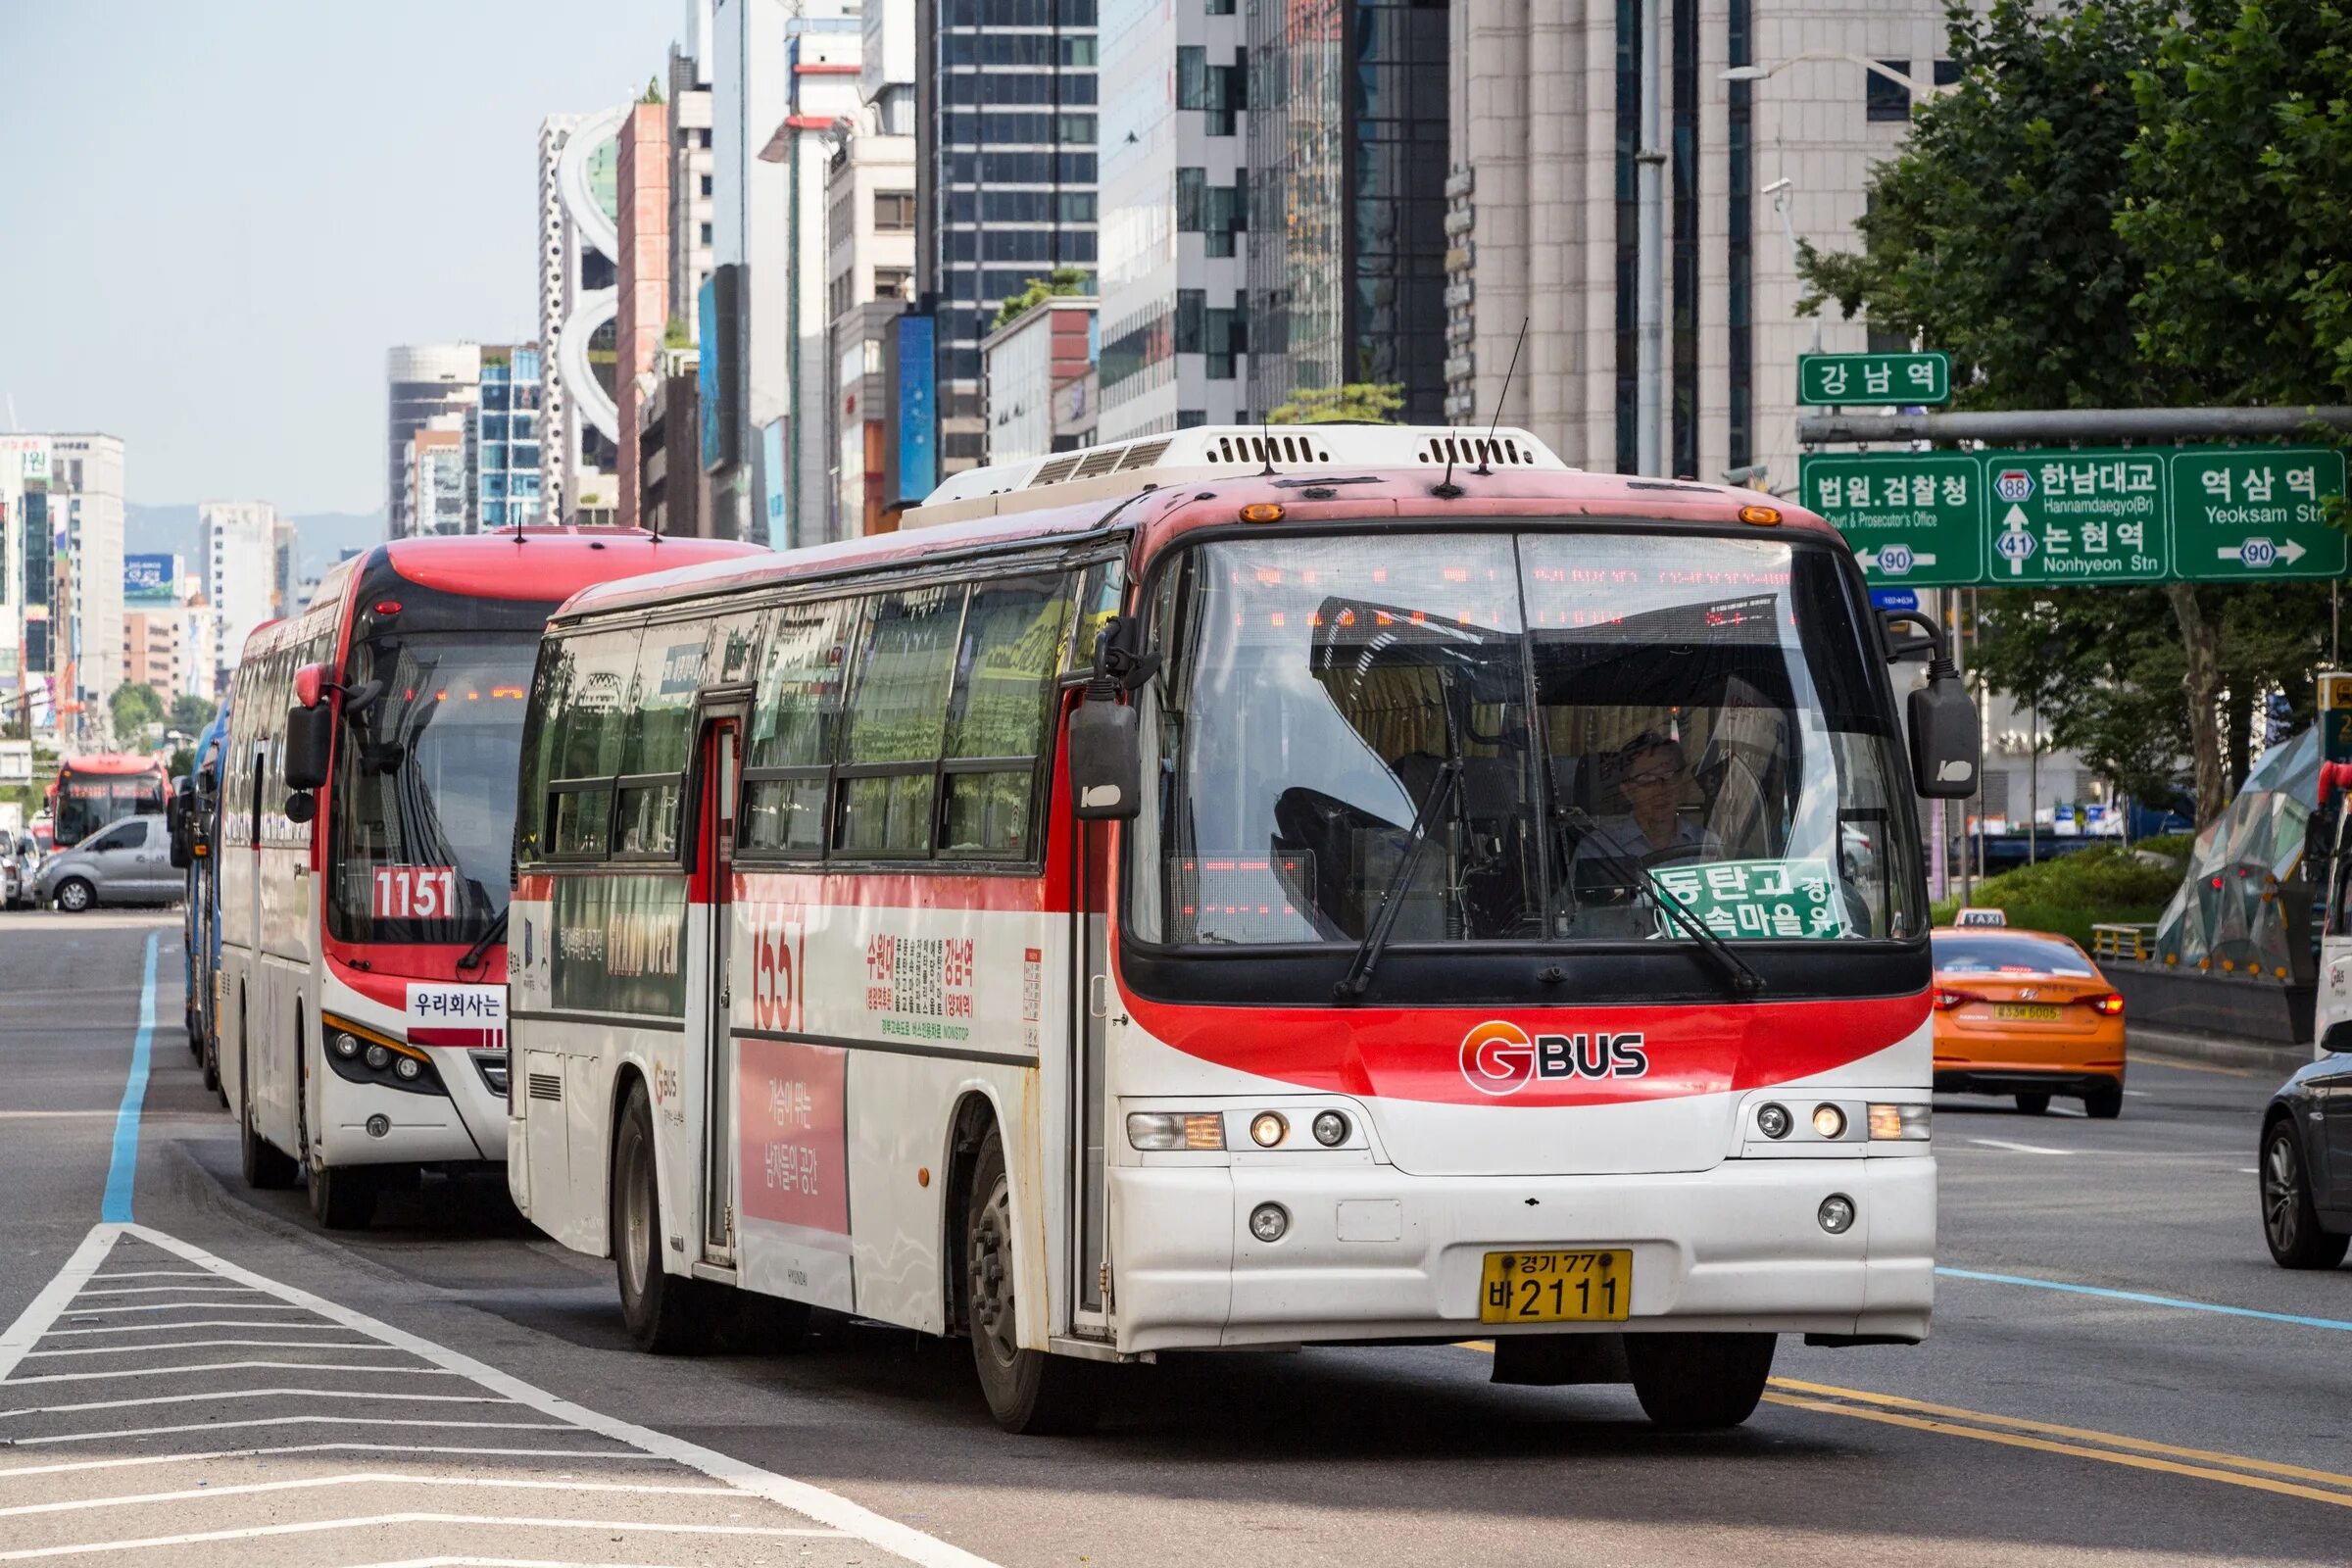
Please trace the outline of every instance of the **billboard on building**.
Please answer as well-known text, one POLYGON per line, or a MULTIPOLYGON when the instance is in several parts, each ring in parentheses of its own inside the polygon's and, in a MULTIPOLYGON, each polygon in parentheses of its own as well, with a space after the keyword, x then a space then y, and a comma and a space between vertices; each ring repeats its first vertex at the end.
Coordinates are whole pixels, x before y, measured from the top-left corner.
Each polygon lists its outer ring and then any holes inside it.
POLYGON ((46 484, 51 478, 51 443, 49 437, 13 434, 0 435, 0 470, 13 466, 22 482, 46 484))
POLYGON ((760 537, 774 548, 795 548, 807 541, 787 536, 785 513, 785 418, 780 416, 761 427, 760 469, 764 531, 760 537))
POLYGON ((123 607, 127 611, 174 608, 177 603, 179 561, 173 554, 127 554, 123 556, 123 607))
POLYGON ((898 494, 892 500, 920 500, 938 485, 934 318, 908 315, 897 318, 896 395, 898 494))

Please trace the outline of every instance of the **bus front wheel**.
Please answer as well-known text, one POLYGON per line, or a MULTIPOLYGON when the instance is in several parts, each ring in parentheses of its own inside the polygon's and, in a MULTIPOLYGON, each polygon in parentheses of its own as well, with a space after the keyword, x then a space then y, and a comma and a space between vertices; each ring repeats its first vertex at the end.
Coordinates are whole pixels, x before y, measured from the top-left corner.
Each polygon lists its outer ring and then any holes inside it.
POLYGON ((710 1348, 712 1339, 711 1302, 701 1282, 664 1271, 654 1127, 646 1089, 641 1079, 631 1084, 614 1141, 610 1193, 611 1235, 624 1323, 633 1340, 645 1350, 660 1354, 690 1354, 710 1348))
POLYGON ((244 1008, 240 1006, 239 1100, 242 1173, 247 1186, 258 1190, 280 1189, 291 1186, 299 1170, 294 1159, 267 1142, 257 1131, 252 1102, 250 1054, 246 1046, 244 1008))
POLYGON ((1737 1427, 1752 1414, 1766 1386, 1778 1339, 1773 1333, 1628 1333, 1625 1338, 1628 1366, 1641 1406, 1654 1424, 1668 1431, 1695 1432, 1737 1427))
POLYGON ((1068 1434, 1090 1430, 1100 1413, 1102 1391, 1094 1367, 1071 1358, 1019 1347, 1017 1339, 1014 1240, 1008 1182, 1000 1133, 992 1126, 981 1145, 967 1195, 965 1314, 978 1378, 994 1419, 1007 1432, 1025 1435, 1068 1434))
POLYGON ((354 1230, 367 1228, 373 1219, 378 1192, 375 1170, 366 1167, 336 1167, 314 1162, 309 1175, 309 1199, 314 1217, 327 1230, 354 1230))

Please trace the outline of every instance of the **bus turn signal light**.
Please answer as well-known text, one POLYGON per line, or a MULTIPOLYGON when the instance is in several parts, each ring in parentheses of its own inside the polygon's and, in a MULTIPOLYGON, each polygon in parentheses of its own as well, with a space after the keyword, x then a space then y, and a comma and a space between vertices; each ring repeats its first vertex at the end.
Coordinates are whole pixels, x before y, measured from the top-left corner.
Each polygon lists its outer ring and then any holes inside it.
POLYGON ((1873 1141, 1926 1141, 1931 1137, 1932 1107, 1925 1103, 1871 1103, 1868 1108, 1869 1137, 1873 1141))
POLYGON ((1752 525, 1771 526, 1779 524, 1783 519, 1781 512, 1777 508, 1757 505, 1749 505, 1740 508, 1738 514, 1740 520, 1752 525))
POLYGON ((1285 514, 1283 506, 1273 503, 1255 503, 1243 506, 1238 513, 1242 521, 1259 523, 1276 522, 1282 520, 1285 514))
POLYGON ((1213 1152, 1225 1149, 1222 1117, 1216 1113, 1191 1112, 1131 1112, 1125 1117, 1130 1146, 1141 1152, 1213 1152))

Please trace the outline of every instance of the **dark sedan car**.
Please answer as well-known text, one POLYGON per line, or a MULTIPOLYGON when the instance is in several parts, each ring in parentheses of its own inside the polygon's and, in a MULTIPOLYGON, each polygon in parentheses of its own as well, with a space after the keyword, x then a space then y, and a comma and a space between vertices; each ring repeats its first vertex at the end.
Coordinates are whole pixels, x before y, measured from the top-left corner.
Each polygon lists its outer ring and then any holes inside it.
POLYGON ((2342 1261, 2352 1241, 2352 1023, 2338 1023, 2328 1031, 2328 1052, 2297 1071, 2282 1084, 2266 1110, 2260 1148, 2259 1173, 2264 1230, 2271 1252, 2279 1266, 2301 1269, 2330 1269, 2342 1261))

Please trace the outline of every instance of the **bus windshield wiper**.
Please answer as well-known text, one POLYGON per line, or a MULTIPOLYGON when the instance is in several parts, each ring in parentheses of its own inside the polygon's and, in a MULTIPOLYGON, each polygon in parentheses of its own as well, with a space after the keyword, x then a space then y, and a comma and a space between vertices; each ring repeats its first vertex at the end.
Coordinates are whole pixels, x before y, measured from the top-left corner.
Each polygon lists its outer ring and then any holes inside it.
POLYGON ((1653 874, 1649 877, 1650 889, 1660 905, 1718 965, 1735 993, 1743 997, 1754 996, 1766 989, 1765 979, 1743 960, 1731 946, 1705 925, 1688 906, 1653 874))
POLYGON ((456 967, 461 972, 476 968, 482 964, 489 949, 504 938, 509 922, 510 906, 498 913, 484 932, 459 960, 456 967))
POLYGON ((1359 1000, 1368 988, 1396 919, 1404 890, 1408 887, 1429 837, 1430 828, 1440 808, 1449 800, 1463 766, 1458 757, 1446 760, 1415 815, 1405 852, 1382 892, 1379 908, 1345 976, 1333 986, 1335 1000, 1344 1004, 1359 1000))

